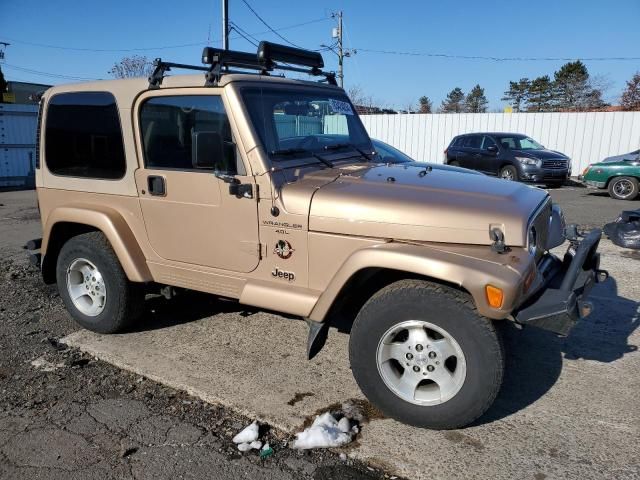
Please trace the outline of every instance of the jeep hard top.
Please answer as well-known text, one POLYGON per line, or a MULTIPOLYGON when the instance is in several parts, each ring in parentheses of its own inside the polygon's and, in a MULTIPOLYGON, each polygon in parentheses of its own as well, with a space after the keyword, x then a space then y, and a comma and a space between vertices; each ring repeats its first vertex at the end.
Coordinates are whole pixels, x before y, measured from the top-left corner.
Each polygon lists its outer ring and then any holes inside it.
POLYGON ((492 404, 503 379, 504 357, 494 323, 505 319, 566 334, 578 318, 592 310, 585 298, 592 284, 607 274, 598 269, 599 230, 580 238, 575 227, 568 230, 570 246, 563 260, 547 252, 565 241, 565 224, 560 210, 543 190, 493 178, 431 168, 420 164, 386 165, 376 153, 355 109, 318 54, 262 41, 256 54, 204 48, 203 67, 157 62, 152 77, 55 86, 44 93, 40 105, 36 183, 44 236, 27 244, 47 283, 56 282, 67 309, 81 326, 100 333, 123 331, 143 314, 145 294, 160 289, 168 295, 180 288, 202 291, 303 318, 310 325, 306 352, 312 357, 323 344, 330 321, 340 316, 350 321, 350 359, 354 376, 366 396, 387 415, 413 425, 434 428, 456 428, 472 422, 492 404), (314 75, 321 82, 282 78, 272 74, 275 70, 314 75), (166 76, 170 69, 201 69, 205 75, 166 76))

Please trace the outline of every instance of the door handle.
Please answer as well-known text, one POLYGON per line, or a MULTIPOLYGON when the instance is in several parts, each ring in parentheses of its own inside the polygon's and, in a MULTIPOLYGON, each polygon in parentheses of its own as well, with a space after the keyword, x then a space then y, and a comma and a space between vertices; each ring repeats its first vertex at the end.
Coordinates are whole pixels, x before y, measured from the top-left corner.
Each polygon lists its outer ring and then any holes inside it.
POLYGON ((166 187, 165 178, 161 176, 155 175, 150 175, 148 178, 148 188, 149 194, 156 196, 166 196, 166 187))

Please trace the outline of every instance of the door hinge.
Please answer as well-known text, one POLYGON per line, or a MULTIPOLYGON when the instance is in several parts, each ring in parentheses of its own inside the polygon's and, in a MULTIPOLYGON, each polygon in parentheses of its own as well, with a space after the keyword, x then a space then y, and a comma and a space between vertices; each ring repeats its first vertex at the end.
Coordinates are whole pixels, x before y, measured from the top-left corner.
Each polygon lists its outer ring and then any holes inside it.
POLYGON ((266 256, 266 245, 261 243, 258 243, 258 256, 260 260, 266 256))

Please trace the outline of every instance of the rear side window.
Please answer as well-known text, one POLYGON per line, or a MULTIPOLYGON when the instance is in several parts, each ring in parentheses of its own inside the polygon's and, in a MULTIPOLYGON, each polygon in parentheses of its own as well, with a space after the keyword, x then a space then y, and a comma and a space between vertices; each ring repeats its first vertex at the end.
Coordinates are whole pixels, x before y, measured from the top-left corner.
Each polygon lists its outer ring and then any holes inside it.
POLYGON ((453 147, 458 147, 462 146, 463 141, 463 137, 457 137, 453 139, 450 146, 453 147))
POLYGON ((50 101, 47 110, 45 130, 45 160, 50 171, 55 175, 102 179, 118 179, 124 177, 126 166, 121 127, 115 98, 109 92, 76 92, 55 95, 50 101))
POLYGON ((463 146, 469 148, 481 148, 482 137, 478 135, 473 135, 465 137, 464 138, 463 146))

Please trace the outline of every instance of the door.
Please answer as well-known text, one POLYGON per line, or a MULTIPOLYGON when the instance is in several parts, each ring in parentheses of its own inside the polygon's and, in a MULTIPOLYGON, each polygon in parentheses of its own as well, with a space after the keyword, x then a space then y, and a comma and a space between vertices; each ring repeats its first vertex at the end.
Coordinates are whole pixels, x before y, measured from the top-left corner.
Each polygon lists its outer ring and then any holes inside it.
POLYGON ((497 151, 498 147, 495 141, 490 136, 484 135, 483 137, 481 146, 479 151, 478 164, 478 169, 483 172, 497 175, 499 167, 500 167, 498 159, 499 152, 497 151))
POLYGON ((468 135, 463 138, 462 148, 460 149, 459 162, 462 167, 479 170, 480 162, 480 149, 482 141, 482 135, 468 135))
POLYGON ((223 101, 220 95, 170 95, 160 91, 142 100, 137 108, 140 146, 144 160, 144 167, 136 172, 136 181, 142 211, 150 244, 159 257, 168 260, 238 272, 249 272, 257 267, 259 260, 259 246, 256 190, 252 178, 246 175, 243 162, 237 152, 223 101), (202 162, 196 162, 196 151, 199 158, 212 158, 207 168, 200 168, 202 162), (201 141, 206 136, 215 135, 223 141, 215 143, 201 141), (238 194, 237 184, 244 185, 238 194), (230 193, 231 184, 237 189, 230 193))

